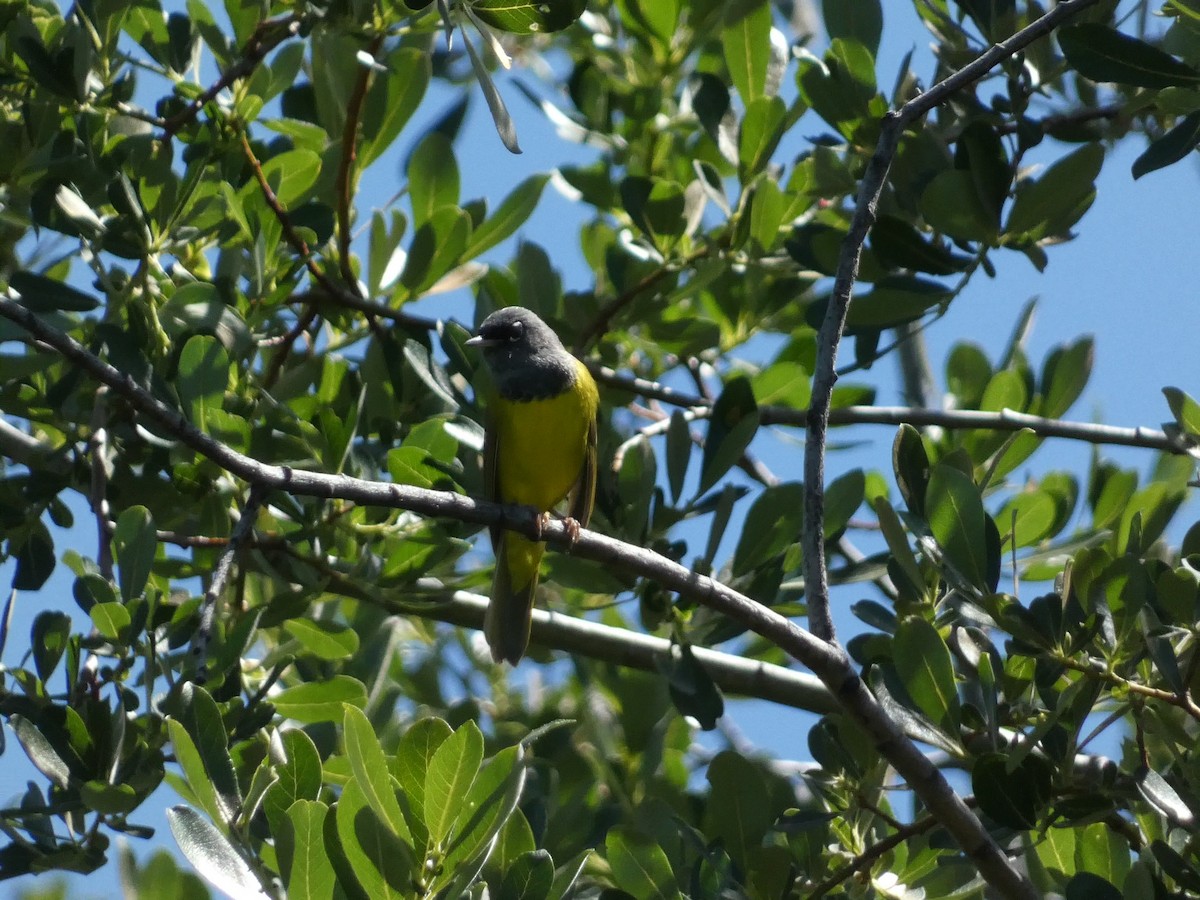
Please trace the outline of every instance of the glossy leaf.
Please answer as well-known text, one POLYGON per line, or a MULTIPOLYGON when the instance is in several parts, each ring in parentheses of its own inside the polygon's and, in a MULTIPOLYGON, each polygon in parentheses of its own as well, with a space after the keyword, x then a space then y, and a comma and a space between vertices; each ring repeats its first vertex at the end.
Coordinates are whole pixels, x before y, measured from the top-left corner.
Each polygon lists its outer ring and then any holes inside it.
POLYGON ((1132 176, 1137 179, 1151 172, 1167 167, 1189 156, 1200 144, 1200 112, 1194 112, 1185 117, 1164 134, 1154 139, 1144 152, 1132 164, 1132 176))
POLYGON ((722 47, 730 78, 746 106, 765 95, 770 48, 771 11, 769 2, 760 1, 743 5, 734 9, 731 19, 727 21, 721 35, 722 47))
POLYGON ((158 547, 154 520, 149 510, 141 506, 134 506, 123 511, 118 518, 113 537, 113 551, 118 567, 118 577, 123 601, 127 603, 142 595, 147 583, 158 547))
POLYGON ((367 693, 361 682, 349 676, 336 675, 327 681, 302 683, 286 689, 271 699, 282 716, 306 723, 340 720, 343 716, 343 705, 348 703, 360 708, 366 704, 367 693))
POLYGON ((883 20, 882 8, 879 0, 822 0, 822 18, 830 38, 847 38, 856 40, 873 55, 877 55, 882 34, 883 20))
POLYGON ((1059 43, 1069 63, 1084 76, 1098 82, 1114 82, 1149 88, 1164 88, 1174 86, 1200 86, 1200 72, 1154 46, 1099 23, 1084 23, 1063 28, 1058 33, 1059 43))
POLYGON ((343 728, 346 754, 356 781, 372 811, 386 826, 395 837, 406 841, 410 839, 409 831, 398 803, 385 756, 370 722, 360 708, 346 704, 344 708, 343 728))
POLYGON ((699 492, 703 493, 710 489, 738 460, 756 433, 759 421, 758 409, 749 380, 743 376, 737 376, 727 382, 717 399, 710 414, 701 467, 699 492))
POLYGON ((985 527, 985 514, 977 489, 969 476, 952 467, 942 464, 934 467, 931 473, 925 497, 925 513, 932 533, 945 555, 946 559, 962 576, 975 585, 984 586, 987 580, 988 566, 985 527))
POLYGON ((1041 757, 1028 754, 1016 768, 1010 766, 1004 754, 991 752, 978 757, 971 770, 972 787, 981 810, 998 823, 1020 831, 1033 828, 1044 810, 1052 791, 1053 768, 1041 757))
POLYGON ((653 840, 629 827, 619 826, 609 830, 605 843, 606 855, 614 877, 620 888, 633 896, 647 900, 675 900, 680 897, 667 856, 653 840))
POLYGON ((286 811, 292 825, 293 843, 291 866, 287 878, 288 900, 327 900, 334 895, 335 877, 325 845, 323 832, 327 808, 325 804, 315 800, 298 800, 286 811))
POLYGON ((798 481, 766 487, 749 508, 733 558, 732 571, 735 576, 744 574, 780 553, 791 544, 799 542, 804 510, 804 489, 798 481))
POLYGON ((901 620, 895 635, 895 666, 905 688, 923 713, 936 724, 951 729, 957 726, 959 703, 951 655, 945 642, 934 626, 921 617, 911 616, 901 620))
POLYGON ((478 772, 483 753, 483 737, 474 722, 468 722, 439 744, 429 761, 424 788, 424 820, 430 839, 436 845, 443 843, 459 822, 464 810, 464 803, 478 772))
POLYGON ((205 881, 220 891, 239 900, 267 897, 248 864, 226 838, 194 810, 187 806, 179 805, 167 809, 167 819, 172 833, 183 854, 205 881))
POLYGON ((559 31, 574 23, 586 9, 586 0, 498 0, 473 0, 471 10, 479 19, 499 30, 516 34, 529 34, 559 31))

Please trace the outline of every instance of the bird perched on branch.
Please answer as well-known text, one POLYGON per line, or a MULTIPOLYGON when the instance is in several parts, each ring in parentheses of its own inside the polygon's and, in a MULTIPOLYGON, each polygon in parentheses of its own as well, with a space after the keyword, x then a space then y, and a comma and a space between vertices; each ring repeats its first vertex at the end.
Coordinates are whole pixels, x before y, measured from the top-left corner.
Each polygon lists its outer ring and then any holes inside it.
MULTIPOLYGON (((534 313, 522 307, 507 307, 489 315, 466 345, 479 348, 492 379, 487 411, 484 452, 484 473, 487 497, 497 502, 533 507, 543 522, 553 508, 570 495, 566 525, 575 532, 588 524, 594 502, 597 465, 597 415, 599 400, 596 384, 584 365, 567 351, 553 330, 534 313)), ((494 660, 515 664, 523 657, 529 642, 532 608, 545 544, 495 526, 490 532, 496 559, 492 596, 485 618, 485 634, 494 660)))

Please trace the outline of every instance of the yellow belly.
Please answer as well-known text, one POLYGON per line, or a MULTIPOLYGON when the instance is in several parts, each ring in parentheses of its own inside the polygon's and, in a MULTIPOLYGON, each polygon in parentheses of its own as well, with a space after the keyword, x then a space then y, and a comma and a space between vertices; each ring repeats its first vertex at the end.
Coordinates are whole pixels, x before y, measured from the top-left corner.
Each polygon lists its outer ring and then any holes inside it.
POLYGON ((596 389, 585 371, 581 387, 551 399, 502 403, 497 417, 497 479, 498 499, 505 502, 532 506, 542 511, 549 510, 565 498, 578 479, 584 462, 589 427, 596 414, 597 402, 596 389))

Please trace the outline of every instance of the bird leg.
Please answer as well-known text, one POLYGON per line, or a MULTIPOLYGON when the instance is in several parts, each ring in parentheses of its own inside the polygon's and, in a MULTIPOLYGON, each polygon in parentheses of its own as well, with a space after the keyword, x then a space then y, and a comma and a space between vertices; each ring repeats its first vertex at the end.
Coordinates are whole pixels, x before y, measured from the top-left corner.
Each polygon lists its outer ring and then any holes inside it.
POLYGON ((535 509, 535 534, 536 540, 541 541, 545 527, 550 523, 550 513, 547 511, 537 513, 535 509))

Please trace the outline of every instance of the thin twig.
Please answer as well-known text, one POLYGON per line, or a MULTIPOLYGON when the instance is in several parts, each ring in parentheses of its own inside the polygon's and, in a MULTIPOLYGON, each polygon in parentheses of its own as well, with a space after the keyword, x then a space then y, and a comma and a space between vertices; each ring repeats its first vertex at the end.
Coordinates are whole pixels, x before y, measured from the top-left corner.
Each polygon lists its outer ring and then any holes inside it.
POLYGON ((265 200, 281 225, 286 239, 300 257, 313 279, 332 296, 338 296, 343 293, 317 263, 304 239, 296 230, 289 216, 271 187, 249 141, 248 134, 243 130, 240 135, 243 152, 251 166, 265 200))
POLYGON ((811 888, 805 895, 810 900, 824 896, 859 871, 868 871, 873 864, 892 849, 909 840, 930 830, 938 824, 938 820, 932 816, 927 816, 907 826, 900 828, 886 837, 875 842, 863 852, 838 869, 827 878, 811 888))
MULTIPOLYGON (((351 265, 351 208, 353 200, 354 165, 357 159, 357 142, 361 113, 373 71, 370 66, 361 66, 359 75, 347 103, 343 132, 340 162, 336 177, 339 264, 342 278, 348 290, 359 295, 358 282, 351 265)), ((378 35, 369 44, 366 52, 374 59, 383 41, 383 35, 378 35)))
POLYGON ((230 577, 234 557, 242 543, 252 530, 253 523, 266 492, 260 484, 252 483, 250 492, 240 518, 231 535, 229 541, 218 560, 210 584, 203 597, 199 624, 193 637, 190 649, 195 674, 194 678, 195 684, 204 684, 207 679, 207 652, 215 623, 216 607, 230 577))
POLYGON ((169 140, 198 115, 199 111, 225 89, 241 78, 248 76, 276 46, 299 33, 303 17, 298 12, 288 16, 260 22, 244 47, 241 55, 213 84, 179 112, 167 119, 163 124, 164 138, 169 140))

